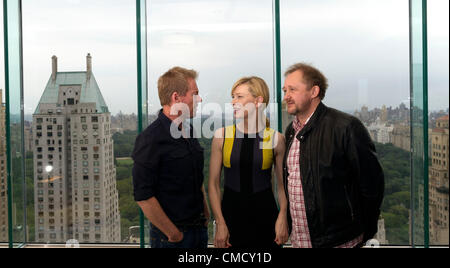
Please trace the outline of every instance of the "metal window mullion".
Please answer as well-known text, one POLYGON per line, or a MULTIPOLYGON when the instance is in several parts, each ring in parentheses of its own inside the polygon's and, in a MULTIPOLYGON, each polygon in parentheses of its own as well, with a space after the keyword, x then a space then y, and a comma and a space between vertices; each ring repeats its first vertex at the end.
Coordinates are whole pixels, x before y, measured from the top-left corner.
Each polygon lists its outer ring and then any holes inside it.
MULTIPOLYGON (((146 35, 147 28, 145 27, 147 19, 146 16, 146 0, 136 0, 136 17, 137 25, 136 23, 137 45, 137 70, 138 110, 138 133, 142 132, 148 123, 147 92, 148 85, 147 80, 147 54, 146 52, 147 48, 146 35), (141 52, 145 51, 145 53, 141 52)), ((140 208, 140 215, 139 219, 140 225, 140 247, 145 249, 145 216, 140 208)))
POLYGON ((276 93, 277 108, 278 122, 278 130, 281 134, 283 132, 282 125, 282 97, 281 88, 282 90, 281 81, 281 38, 280 15, 280 0, 273 0, 273 20, 274 54, 274 63, 275 67, 274 74, 275 78, 274 81, 276 93))
POLYGON ((12 153, 13 149, 11 145, 12 141, 11 136, 11 110, 12 106, 11 101, 11 90, 19 90, 20 112, 20 143, 19 148, 22 159, 20 163, 21 167, 22 187, 24 216, 22 226, 23 224, 24 239, 23 244, 26 244, 26 194, 25 171, 25 156, 24 151, 25 147, 24 142, 24 110, 23 75, 22 30, 22 1, 20 0, 13 1, 3 0, 4 24, 4 38, 5 72, 5 82, 6 118, 5 122, 6 128, 7 182, 8 222, 8 244, 10 248, 14 247, 13 222, 13 213, 12 209, 13 197, 13 185, 12 172, 13 172, 12 153), (10 72, 15 63, 18 68, 19 75, 18 88, 11 88, 10 72), (17 17, 11 16, 8 6, 9 2, 13 5, 17 5, 17 10, 12 9, 17 12, 17 17), (10 62, 10 50, 18 49, 18 56, 19 57, 10 62), (17 41, 16 47, 9 46, 11 41, 17 41), (9 26, 17 24, 17 28, 10 31, 9 26), (12 40, 13 36, 18 40, 12 40), (14 18, 18 21, 13 21, 14 18), (17 33, 17 36, 12 35, 17 33))

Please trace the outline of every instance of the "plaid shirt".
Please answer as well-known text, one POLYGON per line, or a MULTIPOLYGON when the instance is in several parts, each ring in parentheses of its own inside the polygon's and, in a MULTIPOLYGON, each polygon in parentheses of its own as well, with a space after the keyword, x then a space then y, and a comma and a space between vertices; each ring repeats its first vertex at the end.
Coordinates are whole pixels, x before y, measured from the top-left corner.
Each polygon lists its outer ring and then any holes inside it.
MULTIPOLYGON (((290 206, 290 211, 292 219, 292 224, 291 243, 294 248, 312 248, 312 245, 309 230, 306 212, 304 197, 302 186, 300 168, 299 160, 300 156, 300 141, 296 138, 294 138, 287 159, 287 166, 289 175, 288 180, 288 187, 290 206)), ((355 239, 342 245, 336 248, 351 248, 355 247, 363 241, 363 234, 355 239)), ((303 126, 297 118, 293 121, 293 127, 297 136, 310 119, 310 116, 303 126)))

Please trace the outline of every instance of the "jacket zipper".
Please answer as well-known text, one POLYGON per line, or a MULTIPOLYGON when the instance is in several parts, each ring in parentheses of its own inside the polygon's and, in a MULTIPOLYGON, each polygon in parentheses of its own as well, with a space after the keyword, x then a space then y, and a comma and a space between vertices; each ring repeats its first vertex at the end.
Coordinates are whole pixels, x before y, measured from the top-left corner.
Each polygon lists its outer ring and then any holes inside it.
POLYGON ((350 209, 352 221, 354 221, 354 215, 353 208, 351 204, 350 199, 348 195, 347 187, 345 185, 344 187, 345 193, 348 204, 350 209))

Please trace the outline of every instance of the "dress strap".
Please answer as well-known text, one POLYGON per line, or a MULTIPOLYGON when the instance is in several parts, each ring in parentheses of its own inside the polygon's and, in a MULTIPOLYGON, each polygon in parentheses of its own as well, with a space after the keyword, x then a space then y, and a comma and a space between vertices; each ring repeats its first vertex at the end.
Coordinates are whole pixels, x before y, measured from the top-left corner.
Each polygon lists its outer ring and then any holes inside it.
POLYGON ((274 130, 270 128, 266 128, 264 131, 264 135, 262 143, 263 157, 262 170, 266 170, 271 168, 273 164, 274 156, 274 144, 275 130, 274 130))
POLYGON ((235 138, 236 129, 235 125, 233 125, 225 128, 225 135, 223 149, 223 165, 228 168, 231 168, 231 156, 235 138))

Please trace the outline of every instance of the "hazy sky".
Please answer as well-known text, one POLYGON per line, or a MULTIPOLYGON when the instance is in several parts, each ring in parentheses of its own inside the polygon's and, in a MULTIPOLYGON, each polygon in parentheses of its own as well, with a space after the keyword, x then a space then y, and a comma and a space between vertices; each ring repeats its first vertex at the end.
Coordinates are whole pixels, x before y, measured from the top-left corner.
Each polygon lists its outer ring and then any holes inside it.
MULTIPOLYGON (((330 86, 325 103, 342 110, 351 111, 367 105, 371 108, 383 106, 396 106, 403 102, 409 102, 409 25, 408 0, 281 0, 281 22, 282 64, 283 71, 291 64, 302 61, 311 63, 323 71, 330 81, 330 86)), ((263 77, 273 91, 274 86, 273 75, 274 71, 273 52, 272 0, 150 0, 148 8, 148 34, 149 96, 150 111, 156 111, 159 107, 156 85, 157 78, 171 67, 176 65, 196 69, 200 73, 198 84, 205 103, 212 102, 224 103, 230 101, 230 89, 234 82, 243 76, 255 75, 263 77)), ((91 53, 93 60, 93 72, 111 112, 137 113, 136 91, 136 59, 135 0, 23 0, 23 17, 25 109, 27 114, 34 111, 51 74, 51 55, 58 56, 59 71, 86 71, 86 53, 91 53)), ((448 109, 449 82, 449 25, 448 0, 429 0, 429 13, 430 109, 448 109)), ((4 88, 3 63, 0 67, 0 88, 4 88)), ((0 58, 3 62, 3 52, 0 58)))

